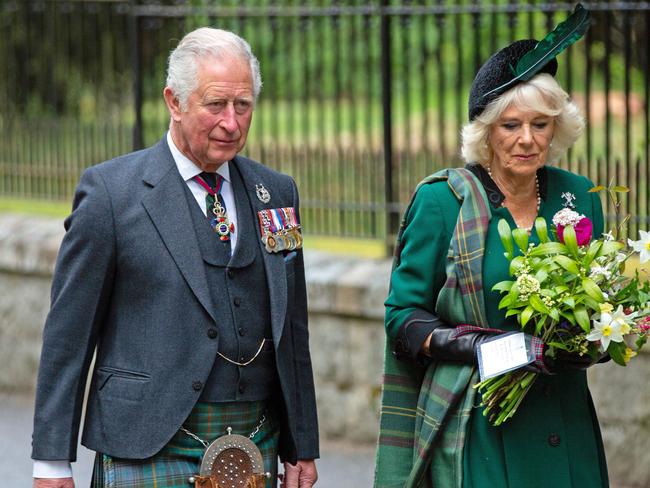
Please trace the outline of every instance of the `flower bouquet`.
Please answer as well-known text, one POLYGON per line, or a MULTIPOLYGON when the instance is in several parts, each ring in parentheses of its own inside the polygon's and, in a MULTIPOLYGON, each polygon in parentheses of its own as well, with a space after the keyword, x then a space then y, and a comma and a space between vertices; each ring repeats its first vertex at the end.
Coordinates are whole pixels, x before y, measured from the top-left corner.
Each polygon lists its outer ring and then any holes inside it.
MULTIPOLYGON (((573 195, 567 192, 564 196, 567 203, 553 218, 552 240, 545 219, 537 218, 535 228, 540 241, 538 245, 529 244, 528 232, 523 229, 512 229, 504 219, 499 222, 498 229, 513 280, 503 281, 492 287, 504 295, 499 304, 499 309, 506 309, 506 317, 515 316, 523 331, 540 338, 546 346, 545 354, 552 361, 556 356, 569 354, 588 360, 587 356, 595 362, 607 354, 618 364, 625 366, 645 343, 650 329, 650 282, 641 279, 638 269, 631 278, 623 274, 626 261, 634 254, 639 254, 641 263, 650 260, 650 232, 640 231, 640 240, 624 242, 615 238, 611 232, 592 241, 592 222, 572 209, 573 195)), ((493 425, 499 425, 513 416, 537 377, 537 373, 518 369, 507 373, 481 381, 476 386, 482 394, 484 413, 493 425)))

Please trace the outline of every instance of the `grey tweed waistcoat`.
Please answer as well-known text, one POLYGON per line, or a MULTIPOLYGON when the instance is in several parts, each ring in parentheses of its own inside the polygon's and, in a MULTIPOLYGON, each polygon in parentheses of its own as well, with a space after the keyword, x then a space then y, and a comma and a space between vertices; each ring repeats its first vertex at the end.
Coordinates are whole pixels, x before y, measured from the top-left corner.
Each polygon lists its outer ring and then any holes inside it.
POLYGON ((190 204, 192 218, 205 268, 206 275, 217 319, 216 327, 207 330, 205 340, 213 342, 216 355, 212 369, 199 401, 217 402, 266 400, 277 390, 279 382, 277 374, 271 328, 269 295, 262 253, 258 240, 256 228, 257 222, 243 182, 236 166, 231 164, 230 174, 237 210, 237 245, 231 257, 230 244, 220 240, 211 227, 188 189, 186 193, 190 204), (231 360, 244 363, 255 356, 263 339, 267 339, 256 359, 246 366, 237 366, 216 354, 217 350, 231 360))

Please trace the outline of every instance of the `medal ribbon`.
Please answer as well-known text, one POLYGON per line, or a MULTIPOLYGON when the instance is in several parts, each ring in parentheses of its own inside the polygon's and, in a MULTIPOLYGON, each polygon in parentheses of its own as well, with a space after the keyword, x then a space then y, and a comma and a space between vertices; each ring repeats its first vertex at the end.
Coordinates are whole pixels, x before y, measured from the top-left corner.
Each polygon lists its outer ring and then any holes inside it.
POLYGON ((194 176, 194 180, 201 186, 211 195, 216 199, 218 194, 220 194, 221 189, 223 185, 223 176, 216 174, 216 182, 214 190, 200 175, 194 176))
POLYGON ((258 211, 259 219, 260 232, 263 236, 268 232, 275 234, 283 230, 289 230, 299 226, 294 207, 284 207, 286 208, 268 209, 258 211))

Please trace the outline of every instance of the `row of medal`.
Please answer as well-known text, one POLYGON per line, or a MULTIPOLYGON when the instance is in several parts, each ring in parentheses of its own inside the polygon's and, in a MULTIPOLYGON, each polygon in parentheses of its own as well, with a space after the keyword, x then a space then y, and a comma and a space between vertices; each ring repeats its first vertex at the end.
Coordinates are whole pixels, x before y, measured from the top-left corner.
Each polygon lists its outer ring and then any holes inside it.
POLYGON ((263 243, 267 252, 272 252, 291 251, 302 248, 303 239, 294 207, 285 207, 283 208, 267 209, 258 211, 258 216, 260 231, 263 243))

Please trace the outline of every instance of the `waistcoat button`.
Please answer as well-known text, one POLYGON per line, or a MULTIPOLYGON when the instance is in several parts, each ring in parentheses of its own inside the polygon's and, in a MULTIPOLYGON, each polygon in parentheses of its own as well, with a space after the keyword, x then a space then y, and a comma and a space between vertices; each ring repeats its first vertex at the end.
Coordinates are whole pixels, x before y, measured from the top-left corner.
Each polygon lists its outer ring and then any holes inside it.
POLYGON ((241 299, 239 297, 235 297, 237 298, 234 298, 234 305, 237 307, 239 307, 241 303, 241 299))
POLYGON ((202 382, 198 381, 196 381, 192 383, 192 388, 196 391, 200 391, 203 387, 203 386, 202 382))

